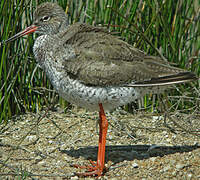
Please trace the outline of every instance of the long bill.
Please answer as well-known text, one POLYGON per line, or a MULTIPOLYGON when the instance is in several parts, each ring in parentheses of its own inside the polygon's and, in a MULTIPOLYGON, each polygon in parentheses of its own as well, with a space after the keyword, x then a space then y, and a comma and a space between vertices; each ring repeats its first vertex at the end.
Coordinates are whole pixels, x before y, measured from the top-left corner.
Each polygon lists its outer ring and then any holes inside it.
POLYGON ((38 27, 34 25, 32 25, 28 27, 24 30, 16 34, 10 38, 4 41, 4 43, 5 43, 16 40, 17 39, 20 37, 24 36, 25 35, 29 35, 27 34, 32 33, 36 31, 38 27))

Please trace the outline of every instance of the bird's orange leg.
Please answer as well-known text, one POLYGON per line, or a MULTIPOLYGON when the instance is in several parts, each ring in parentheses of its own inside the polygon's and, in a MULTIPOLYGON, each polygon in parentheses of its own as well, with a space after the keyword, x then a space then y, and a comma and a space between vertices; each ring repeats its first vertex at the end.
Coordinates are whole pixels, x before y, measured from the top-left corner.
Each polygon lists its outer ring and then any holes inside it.
POLYGON ((100 111, 99 112, 99 119, 100 117, 99 124, 100 129, 99 136, 99 140, 98 151, 97 162, 90 161, 90 162, 92 166, 84 166, 74 165, 74 167, 87 169, 87 172, 83 173, 76 173, 76 175, 81 176, 95 176, 99 177, 103 175, 107 170, 105 166, 105 152, 106 138, 108 126, 108 122, 106 118, 106 117, 102 104, 99 104, 100 111))

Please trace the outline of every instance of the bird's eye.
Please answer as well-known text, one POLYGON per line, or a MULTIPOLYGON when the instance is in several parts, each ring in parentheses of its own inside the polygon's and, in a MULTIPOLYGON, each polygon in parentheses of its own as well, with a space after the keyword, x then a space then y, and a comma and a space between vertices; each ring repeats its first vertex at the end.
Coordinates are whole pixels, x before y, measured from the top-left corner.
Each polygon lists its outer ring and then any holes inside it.
POLYGON ((41 21, 45 22, 50 20, 50 16, 43 16, 41 19, 41 21))

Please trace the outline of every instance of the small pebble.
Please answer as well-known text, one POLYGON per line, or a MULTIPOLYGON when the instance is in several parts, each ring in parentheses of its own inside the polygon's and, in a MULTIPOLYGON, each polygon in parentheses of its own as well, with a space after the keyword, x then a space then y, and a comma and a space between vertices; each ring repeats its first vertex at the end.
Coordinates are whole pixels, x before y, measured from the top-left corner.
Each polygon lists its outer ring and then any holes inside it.
POLYGON ((137 163, 133 163, 132 166, 134 168, 138 168, 139 167, 137 163))
POLYGON ((78 176, 75 176, 70 178, 71 180, 75 180, 79 179, 78 176))
POLYGON ((38 165, 42 166, 46 165, 46 162, 45 161, 41 161, 37 163, 38 165))
POLYGON ((31 135, 26 137, 29 142, 32 141, 36 140, 37 138, 37 136, 35 135, 31 135))
POLYGON ((156 157, 151 157, 150 160, 154 162, 156 159, 156 157))
POLYGON ((154 122, 158 120, 162 120, 164 118, 161 116, 153 116, 152 119, 153 123, 154 122))
POLYGON ((170 165, 167 166, 163 168, 163 172, 165 172, 169 170, 170 169, 170 165))
POLYGON ((185 164, 177 164, 176 166, 176 170, 177 168, 179 170, 184 168, 185 166, 185 164))
POLYGON ((53 144, 55 142, 51 140, 47 141, 50 143, 48 144, 53 144))

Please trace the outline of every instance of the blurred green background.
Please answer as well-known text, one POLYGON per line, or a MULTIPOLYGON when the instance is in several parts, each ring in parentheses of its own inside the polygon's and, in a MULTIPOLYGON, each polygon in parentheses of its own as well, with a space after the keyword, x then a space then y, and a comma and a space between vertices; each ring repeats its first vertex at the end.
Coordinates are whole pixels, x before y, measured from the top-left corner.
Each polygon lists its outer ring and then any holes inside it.
MULTIPOLYGON (((110 31, 114 32, 123 39, 134 46, 152 55, 160 56, 176 66, 195 72, 199 76, 200 72, 200 5, 198 0, 58 0, 58 4, 62 6, 69 15, 70 23, 79 21, 108 28, 110 31)), ((0 122, 5 122, 13 116, 24 113, 27 111, 37 112, 46 107, 53 106, 59 103, 62 108, 70 108, 70 104, 60 98, 53 89, 44 72, 36 66, 32 50, 34 39, 38 36, 34 34, 7 44, 1 44, 0 52, 0 122)), ((47 1, 33 0, 9 0, 7 1, 0 1, 0 42, 7 39, 31 24, 33 12, 39 3, 47 1)), ((171 111, 179 110, 185 110, 185 112, 195 111, 199 114, 200 99, 199 90, 200 82, 196 82, 177 86, 178 88, 171 91, 166 101, 169 106, 171 111)), ((154 111, 154 108, 159 106, 159 100, 158 96, 147 95, 141 102, 133 104, 138 108, 145 108, 149 111, 154 111)), ((132 112, 132 105, 129 105, 124 108, 132 112)))

